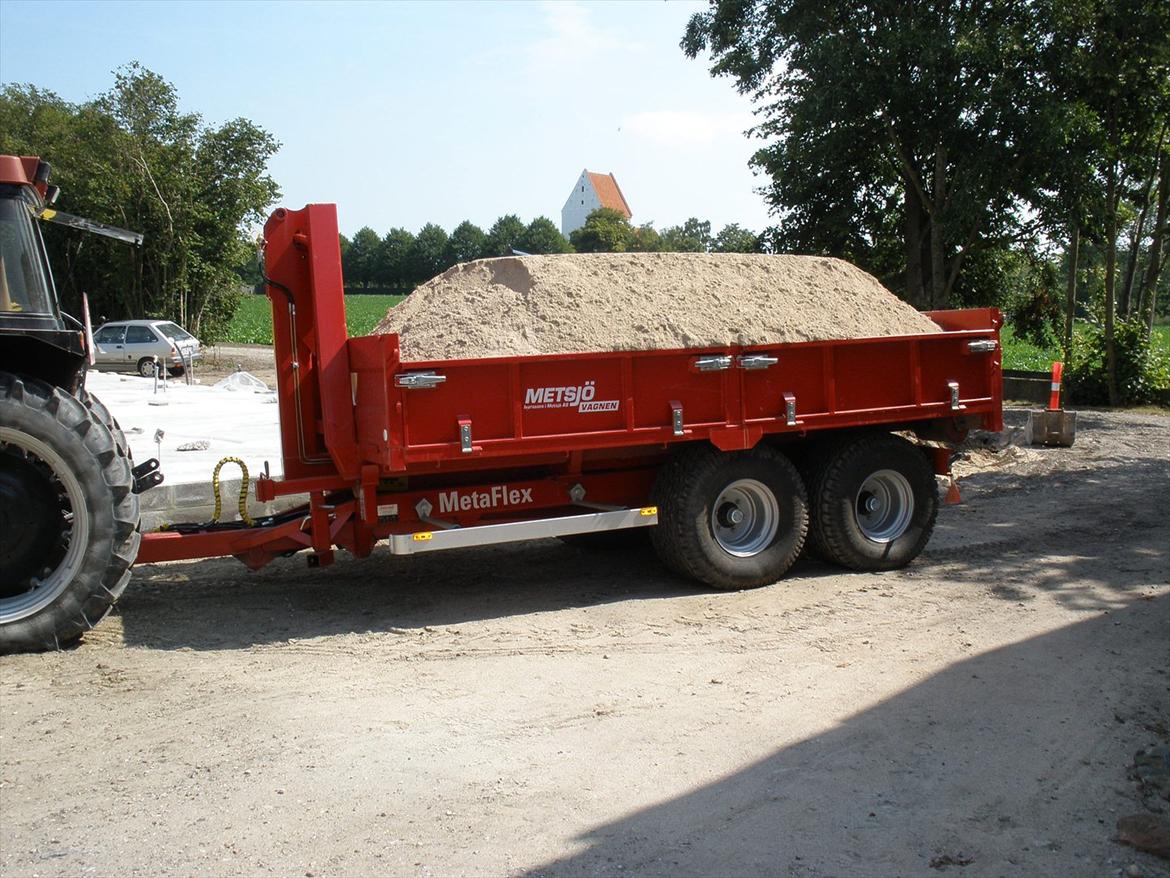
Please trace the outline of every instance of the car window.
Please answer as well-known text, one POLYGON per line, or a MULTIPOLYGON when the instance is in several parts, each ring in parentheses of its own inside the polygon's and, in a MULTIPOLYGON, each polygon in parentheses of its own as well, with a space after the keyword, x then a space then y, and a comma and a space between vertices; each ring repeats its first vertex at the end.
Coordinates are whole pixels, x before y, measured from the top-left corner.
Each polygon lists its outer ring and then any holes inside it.
POLYGON ((133 325, 127 328, 126 344, 152 343, 158 340, 147 326, 133 325))
POLYGON ((101 344, 114 344, 121 343, 124 337, 125 329, 124 325, 107 325, 98 330, 94 337, 95 341, 101 344))
POLYGON ((178 325, 172 322, 156 324, 154 328, 171 340, 180 341, 195 338, 184 329, 178 325))

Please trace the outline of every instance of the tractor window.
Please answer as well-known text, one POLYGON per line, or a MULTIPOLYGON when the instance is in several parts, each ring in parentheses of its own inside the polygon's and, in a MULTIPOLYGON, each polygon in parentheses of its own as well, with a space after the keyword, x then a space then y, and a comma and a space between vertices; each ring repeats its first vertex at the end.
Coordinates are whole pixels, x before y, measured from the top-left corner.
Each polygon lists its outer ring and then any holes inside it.
POLYGON ((0 313, 20 313, 43 314, 52 312, 48 281, 45 271, 40 239, 33 225, 33 219, 26 203, 17 192, 0 192, 0 313))

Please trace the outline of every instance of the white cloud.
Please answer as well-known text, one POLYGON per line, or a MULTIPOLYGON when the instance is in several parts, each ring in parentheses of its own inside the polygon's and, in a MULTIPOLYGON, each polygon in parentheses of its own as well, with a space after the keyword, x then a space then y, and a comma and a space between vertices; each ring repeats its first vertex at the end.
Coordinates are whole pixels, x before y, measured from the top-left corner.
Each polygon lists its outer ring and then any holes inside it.
POLYGON ((579 64, 602 54, 618 50, 629 50, 637 48, 636 44, 623 39, 616 33, 599 28, 591 21, 589 8, 573 0, 546 0, 541 6, 544 12, 548 34, 528 46, 529 57, 536 66, 546 68, 562 68, 569 64, 579 64))
POLYGON ((751 112, 706 112, 661 110, 636 113, 624 117, 621 123, 623 132, 663 145, 688 146, 703 146, 731 136, 738 138, 754 123, 751 112))

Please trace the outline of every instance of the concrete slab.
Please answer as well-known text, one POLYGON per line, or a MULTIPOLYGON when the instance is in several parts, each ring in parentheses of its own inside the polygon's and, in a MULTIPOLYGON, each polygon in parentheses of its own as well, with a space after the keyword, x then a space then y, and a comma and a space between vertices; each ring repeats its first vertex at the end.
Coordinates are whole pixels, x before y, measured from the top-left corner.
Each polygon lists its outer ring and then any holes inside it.
MULTIPOLYGON (((165 482, 140 496, 144 532, 172 522, 201 522, 211 520, 214 502, 211 481, 214 468, 223 457, 238 457, 246 462, 252 480, 263 471, 266 462, 273 477, 282 475, 278 408, 274 391, 185 384, 181 379, 173 379, 155 389, 154 380, 137 376, 90 371, 87 377, 86 388, 103 402, 120 423, 137 463, 158 456, 165 482), (199 450, 179 451, 180 446, 207 444, 199 450)), ((238 516, 239 468, 231 463, 221 471, 222 520, 235 520, 238 516)), ((252 516, 264 516, 307 502, 303 495, 285 498, 270 504, 258 503, 250 486, 248 508, 252 516)))

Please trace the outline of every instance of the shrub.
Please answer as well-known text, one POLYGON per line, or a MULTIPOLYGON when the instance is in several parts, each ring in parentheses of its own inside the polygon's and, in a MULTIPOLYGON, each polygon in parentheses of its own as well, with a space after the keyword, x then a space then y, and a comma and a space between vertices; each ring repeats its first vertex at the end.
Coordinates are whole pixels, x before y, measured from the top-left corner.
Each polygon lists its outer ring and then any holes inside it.
MULTIPOLYGON (((1152 344, 1146 333, 1146 327, 1141 320, 1119 321, 1115 323, 1114 341, 1119 402, 1128 405, 1145 404, 1154 401, 1155 391, 1170 388, 1170 358, 1160 346, 1152 344)), ((1070 356, 1066 377, 1068 392, 1079 404, 1109 404, 1104 326, 1096 319, 1078 328, 1070 356)))

